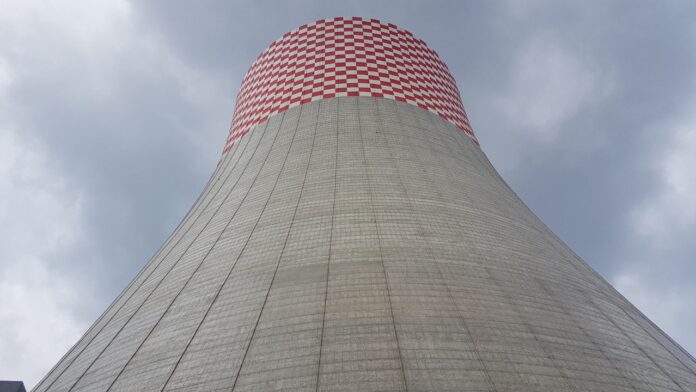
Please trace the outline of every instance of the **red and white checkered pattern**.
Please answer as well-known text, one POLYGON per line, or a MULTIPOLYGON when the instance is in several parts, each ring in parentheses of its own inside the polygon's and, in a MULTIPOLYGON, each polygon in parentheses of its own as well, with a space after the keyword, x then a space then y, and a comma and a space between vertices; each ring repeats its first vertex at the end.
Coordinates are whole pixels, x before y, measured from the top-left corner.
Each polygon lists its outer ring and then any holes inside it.
POLYGON ((272 115, 302 104, 328 98, 347 96, 368 96, 386 98, 409 103, 435 113, 456 126, 478 143, 469 124, 455 81, 438 55, 421 40, 416 38, 409 32, 373 19, 369 20, 358 18, 345 19, 340 17, 330 20, 322 20, 302 26, 284 35, 261 54, 246 74, 236 101, 236 105, 230 133, 223 153, 229 151, 237 140, 246 135, 253 126, 264 121, 272 115))

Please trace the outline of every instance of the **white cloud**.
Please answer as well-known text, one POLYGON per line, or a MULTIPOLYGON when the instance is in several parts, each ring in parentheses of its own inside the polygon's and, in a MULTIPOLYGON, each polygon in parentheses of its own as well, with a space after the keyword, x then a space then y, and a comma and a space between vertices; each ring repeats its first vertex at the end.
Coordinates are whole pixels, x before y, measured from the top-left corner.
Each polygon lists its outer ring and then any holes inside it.
POLYGON ((689 229, 693 229, 696 224, 696 119, 679 124, 671 133, 665 129, 660 130, 661 135, 672 135, 672 140, 665 152, 655 160, 653 169, 658 175, 661 181, 661 188, 656 196, 643 202, 634 209, 632 215, 633 225, 638 235, 644 237, 660 247, 667 247, 671 245, 675 233, 689 229))
MULTIPOLYGON (((224 131, 229 121, 228 114, 231 103, 229 86, 181 62, 165 43, 138 21, 127 0, 95 0, 51 1, 4 0, 0 13, 0 201, 0 379, 22 379, 30 388, 61 358, 106 304, 95 304, 113 298, 114 293, 104 293, 75 271, 82 262, 96 262, 71 259, 70 254, 90 255, 97 259, 104 250, 89 248, 95 242, 85 209, 100 202, 81 179, 61 171, 61 160, 66 159, 44 142, 45 134, 66 131, 50 125, 43 117, 57 115, 16 96, 26 85, 43 88, 53 97, 58 95, 70 109, 87 105, 104 113, 122 110, 133 91, 123 91, 122 80, 148 80, 162 78, 179 94, 178 99, 209 121, 183 137, 213 163, 224 139, 224 131), (34 124, 48 124, 48 128, 36 130, 34 124), (222 139, 211 138, 211 133, 222 135, 222 139)), ((161 137, 174 137, 172 127, 162 126, 151 131, 162 133, 161 137)), ((177 121, 176 113, 152 113, 172 122, 177 121)), ((131 143, 139 135, 125 135, 123 143, 131 143)), ((90 114, 85 112, 85 121, 75 123, 81 125, 90 121, 90 114)), ((90 133, 105 131, 87 126, 90 133)))
POLYGON ((49 159, 35 141, 27 140, 8 128, 1 128, 0 133, 0 201, 0 264, 0 354, 0 379, 20 379, 32 386, 73 343, 86 328, 75 313, 82 303, 78 295, 78 287, 82 295, 89 295, 89 286, 74 284, 69 277, 59 273, 50 256, 70 248, 79 242, 81 236, 80 193, 68 187, 61 175, 51 168, 49 159))
POLYGON ((78 339, 87 326, 74 313, 81 300, 80 295, 86 295, 83 286, 74 285, 71 281, 49 270, 45 260, 25 255, 15 259, 4 268, 0 280, 0 298, 4 299, 0 310, 0 379, 22 380, 29 387, 36 383, 78 339))
MULTIPOLYGON (((60 1, 55 0, 41 1, 4 0, 0 17, 0 57, 5 57, 6 61, 12 65, 18 79, 32 79, 40 82, 59 76, 78 75, 85 83, 79 86, 92 88, 93 92, 98 90, 107 91, 99 79, 105 64, 104 57, 117 51, 121 44, 120 39, 121 31, 128 25, 130 10, 127 2, 122 0, 111 1, 103 0, 90 1, 86 0, 60 1)), ((66 85, 66 92, 75 86, 66 85)))
POLYGON ((4 95, 11 85, 12 81, 12 76, 10 73, 9 66, 4 59, 0 58, 0 99, 2 99, 4 95))
POLYGON ((689 284, 688 276, 693 269, 693 254, 689 254, 696 225, 696 120, 691 111, 692 105, 687 105, 687 114, 653 127, 654 133, 667 140, 665 147, 659 154, 644 157, 645 167, 656 175, 655 192, 648 198, 640 201, 630 209, 627 222, 628 248, 624 250, 623 255, 634 255, 628 263, 618 263, 623 266, 614 280, 616 288, 679 343, 692 352, 696 349, 696 338, 693 333, 693 327, 696 323, 696 286, 689 284))
MULTIPOLYGON (((87 327, 84 312, 91 304, 96 292, 93 286, 66 272, 66 263, 74 264, 75 260, 65 260, 65 255, 77 248, 85 246, 85 227, 81 201, 84 197, 82 190, 63 173, 59 171, 61 157, 52 155, 40 138, 40 134, 22 121, 22 116, 42 115, 20 104, 13 95, 23 82, 30 79, 39 84, 48 79, 64 78, 75 73, 86 80, 92 97, 99 95, 99 73, 75 59, 99 57, 99 51, 117 43, 117 24, 114 19, 122 19, 128 14, 123 2, 4 1, 0 14, 0 201, 0 375, 0 379, 20 379, 30 388, 44 375, 77 340, 87 327)), ((74 86, 65 83, 66 94, 74 86)))
POLYGON ((696 347, 696 338, 693 333, 693 327, 696 323, 696 288, 677 288, 655 284, 649 271, 643 271, 626 272, 617 276, 613 283, 616 289, 622 293, 629 301, 643 312, 650 319, 681 345, 688 350, 696 347))
POLYGON ((552 142, 563 128, 562 123, 576 115, 586 107, 607 97, 612 88, 610 82, 599 69, 581 58, 580 54, 573 52, 570 47, 549 35, 539 35, 520 49, 516 60, 512 66, 512 79, 508 89, 499 100, 498 105, 507 116, 510 123, 520 125, 526 134, 532 134, 535 139, 542 142, 552 142))

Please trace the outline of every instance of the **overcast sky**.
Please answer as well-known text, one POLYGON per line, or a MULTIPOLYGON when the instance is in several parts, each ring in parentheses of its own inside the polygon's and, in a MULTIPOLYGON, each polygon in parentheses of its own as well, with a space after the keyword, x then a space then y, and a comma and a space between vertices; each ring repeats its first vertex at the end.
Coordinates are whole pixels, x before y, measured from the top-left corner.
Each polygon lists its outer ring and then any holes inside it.
POLYGON ((458 83, 470 120, 485 152, 515 191, 559 236, 655 322, 692 353, 696 353, 696 51, 696 1, 496 1, 482 2, 292 1, 287 3, 214 1, 0 0, 0 379, 23 379, 31 388, 85 331, 163 242, 193 202, 214 169, 223 146, 241 78, 256 56, 272 41, 297 26, 324 17, 361 16, 394 23, 425 40, 449 66, 458 83))

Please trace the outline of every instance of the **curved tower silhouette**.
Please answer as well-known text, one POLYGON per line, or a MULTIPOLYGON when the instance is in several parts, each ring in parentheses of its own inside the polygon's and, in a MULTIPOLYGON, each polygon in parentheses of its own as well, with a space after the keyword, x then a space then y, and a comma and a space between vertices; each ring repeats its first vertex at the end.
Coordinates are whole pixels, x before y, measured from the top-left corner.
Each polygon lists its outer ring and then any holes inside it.
POLYGON ((696 391, 696 361, 601 278, 541 222, 510 189, 487 160, 470 127, 454 80, 437 54, 405 30, 375 20, 338 18, 310 23, 284 35, 261 54, 244 78, 223 155, 207 186, 173 234, 107 310, 37 386, 36 391, 672 391, 696 391))

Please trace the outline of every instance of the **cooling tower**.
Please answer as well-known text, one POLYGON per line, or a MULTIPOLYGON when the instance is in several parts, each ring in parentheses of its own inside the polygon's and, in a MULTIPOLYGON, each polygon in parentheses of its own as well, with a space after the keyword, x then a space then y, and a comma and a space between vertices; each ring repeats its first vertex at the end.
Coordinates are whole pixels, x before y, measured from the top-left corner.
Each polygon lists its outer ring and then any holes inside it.
POLYGON ((87 332, 34 389, 38 391, 546 391, 696 391, 696 361, 578 257, 531 212, 500 177, 481 150, 465 114, 457 87, 444 62, 421 40, 391 24, 359 18, 338 18, 310 23, 284 35, 261 54, 245 76, 237 99, 231 130, 218 165, 202 193, 173 234, 87 332))

